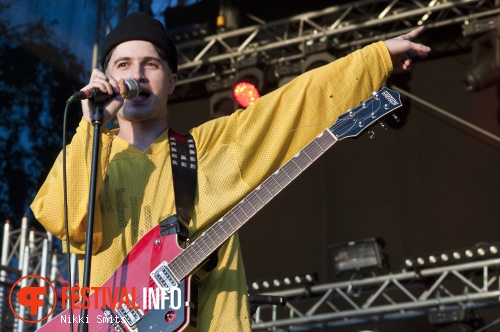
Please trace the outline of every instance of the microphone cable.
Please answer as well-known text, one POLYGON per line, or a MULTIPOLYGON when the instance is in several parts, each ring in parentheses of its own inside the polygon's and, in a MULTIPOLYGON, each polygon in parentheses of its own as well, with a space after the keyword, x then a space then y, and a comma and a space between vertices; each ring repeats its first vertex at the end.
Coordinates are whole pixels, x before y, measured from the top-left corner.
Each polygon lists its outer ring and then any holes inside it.
POLYGON ((66 238, 65 245, 66 243, 66 250, 68 279, 68 283, 70 287, 70 303, 69 307, 70 321, 70 332, 74 331, 73 328, 73 310, 72 305, 73 301, 71 300, 73 295, 72 286, 73 286, 72 277, 71 255, 70 251, 69 228, 68 213, 67 190, 67 184, 66 161, 66 151, 67 123, 67 119, 69 107, 75 98, 72 97, 67 100, 63 118, 63 147, 62 152, 63 154, 62 158, 63 168, 63 197, 64 215, 64 219, 66 238))

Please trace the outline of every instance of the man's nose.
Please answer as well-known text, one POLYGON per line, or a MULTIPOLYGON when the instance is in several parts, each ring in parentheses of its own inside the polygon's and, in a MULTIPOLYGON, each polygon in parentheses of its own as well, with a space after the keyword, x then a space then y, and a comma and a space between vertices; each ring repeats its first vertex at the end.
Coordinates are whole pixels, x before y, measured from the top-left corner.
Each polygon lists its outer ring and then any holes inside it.
POLYGON ((145 78, 145 70, 144 66, 140 65, 134 65, 131 69, 131 77, 138 81, 143 81, 145 78))

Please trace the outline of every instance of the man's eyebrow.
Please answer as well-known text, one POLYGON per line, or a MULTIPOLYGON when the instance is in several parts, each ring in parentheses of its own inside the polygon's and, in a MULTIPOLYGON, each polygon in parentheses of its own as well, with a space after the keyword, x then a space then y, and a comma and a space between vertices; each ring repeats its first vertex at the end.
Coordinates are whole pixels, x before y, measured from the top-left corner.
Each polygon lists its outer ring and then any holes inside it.
MULTIPOLYGON (((162 61, 161 58, 157 57, 150 56, 152 57, 145 57, 141 59, 141 62, 145 62, 153 60, 161 62, 162 61)), ((121 61, 129 61, 133 58, 126 56, 122 57, 120 57, 115 60, 114 63, 115 64, 121 61)))
POLYGON ((113 64, 115 64, 121 61, 127 60, 127 61, 131 59, 130 57, 122 57, 115 59, 115 60, 113 64))
POLYGON ((154 57, 145 57, 141 60, 144 62, 152 61, 156 61, 160 63, 163 63, 163 61, 160 57, 156 57, 152 56, 154 57))

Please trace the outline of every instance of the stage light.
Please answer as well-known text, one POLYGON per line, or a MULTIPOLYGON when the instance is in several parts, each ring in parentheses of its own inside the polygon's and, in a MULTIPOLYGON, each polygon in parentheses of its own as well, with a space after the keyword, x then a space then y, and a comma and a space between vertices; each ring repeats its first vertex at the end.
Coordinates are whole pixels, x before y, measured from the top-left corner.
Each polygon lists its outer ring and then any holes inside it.
POLYGON ((435 332, 466 332, 479 331, 478 328, 483 326, 483 319, 471 309, 467 308, 458 308, 448 309, 444 307, 442 309, 430 312, 428 315, 429 323, 436 328, 435 332))
POLYGON ((465 251, 465 255, 469 258, 472 258, 474 256, 472 251, 468 249, 468 250, 465 251))
POLYGON ((229 76, 221 77, 216 77, 207 81, 205 84, 205 89, 206 87, 207 92, 215 92, 223 90, 227 90, 231 88, 233 86, 234 82, 234 76, 230 75, 229 76))
POLYGON ((246 108, 252 104, 258 99, 259 99, 262 93, 262 89, 264 82, 264 76, 262 71, 255 67, 238 71, 235 78, 235 83, 233 89, 233 97, 241 107, 246 108))
POLYGON ((500 82, 500 30, 499 17, 496 17, 472 24, 463 25, 463 34, 467 35, 483 33, 472 40, 472 68, 464 74, 464 82, 466 90, 475 92, 482 90, 500 82))
POLYGON ((284 62, 281 62, 275 65, 268 73, 268 81, 273 82, 277 82, 277 86, 278 88, 288 83, 295 78, 300 75, 303 71, 303 61, 288 61, 284 62))
POLYGON ((462 27, 462 32, 463 36, 468 36, 468 37, 482 33, 491 31, 496 29, 497 25, 498 17, 491 17, 481 20, 465 21, 462 27))
POLYGON ((500 67, 496 60, 495 54, 491 53, 487 55, 469 71, 465 74, 464 79, 465 86, 466 90, 470 91, 475 92, 482 90, 496 84, 500 83, 500 67))
POLYGON ((407 257, 403 259, 403 263, 406 269, 420 269, 441 266, 456 264, 478 260, 498 257, 498 244, 491 244, 481 243, 471 247, 438 253, 432 253, 426 256, 407 257))
POLYGON ((207 35, 210 29, 208 23, 194 23, 196 24, 185 25, 180 27, 169 29, 168 33, 175 41, 179 43, 189 41, 195 38, 202 38, 207 35))
POLYGON ((298 61, 290 62, 292 61, 288 61, 286 62, 281 62, 276 65, 273 69, 273 71, 275 78, 277 78, 289 76, 296 76, 302 73, 303 71, 303 61, 298 61))
POLYGON ((233 95, 236 101, 241 107, 246 108, 252 104, 258 99, 260 98, 260 94, 259 90, 255 85, 250 82, 242 81, 244 82, 239 82, 234 86, 233 91, 233 95))
POLYGON ((334 266, 334 270, 338 273, 349 271, 370 270, 388 268, 388 258, 387 251, 385 247, 385 242, 379 238, 372 238, 358 241, 351 241, 347 243, 331 245, 328 248, 334 266))
POLYGON ((313 285, 317 282, 318 278, 317 273, 316 272, 312 273, 309 273, 276 278, 269 279, 251 282, 250 287, 250 291, 254 293, 259 292, 280 290, 313 285))
POLYGON ((213 94, 210 98, 210 113, 212 118, 216 118, 232 114, 232 113, 239 108, 234 99, 231 91, 222 91, 213 94))
POLYGON ((313 40, 311 39, 306 41, 304 45, 304 52, 307 54, 311 54, 327 50, 329 47, 328 38, 325 36, 321 37, 321 38, 313 40))

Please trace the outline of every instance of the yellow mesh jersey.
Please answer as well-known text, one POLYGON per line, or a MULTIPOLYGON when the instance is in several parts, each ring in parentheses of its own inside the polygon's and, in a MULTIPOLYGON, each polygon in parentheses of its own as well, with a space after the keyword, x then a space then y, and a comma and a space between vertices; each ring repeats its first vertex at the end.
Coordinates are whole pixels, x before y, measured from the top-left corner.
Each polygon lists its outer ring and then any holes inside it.
MULTIPOLYGON (((198 185, 195 200, 195 214, 190 225, 191 241, 197 237, 326 128, 332 125, 338 116, 368 98, 373 91, 377 91, 392 69, 390 56, 383 42, 378 42, 355 52, 328 65, 308 72, 277 90, 261 98, 246 110, 239 110, 232 115, 208 122, 192 130, 198 153, 198 185)), ((99 286, 112 275, 134 244, 149 230, 167 217, 175 213, 168 138, 166 131, 144 153, 116 136, 116 131, 103 130, 97 184, 99 195, 96 203, 91 280, 91 286, 99 286)), ((250 331, 250 320, 247 299, 247 286, 237 233, 227 241, 220 250, 218 266, 201 281, 200 293, 199 331, 250 331)), ((93 127, 83 119, 67 149, 69 227, 72 252, 79 254, 81 264, 84 255, 93 127)), ((60 154, 31 206, 35 216, 52 234, 64 240, 62 184, 62 158, 60 154)), ((80 264, 80 280, 84 266, 80 264)))

